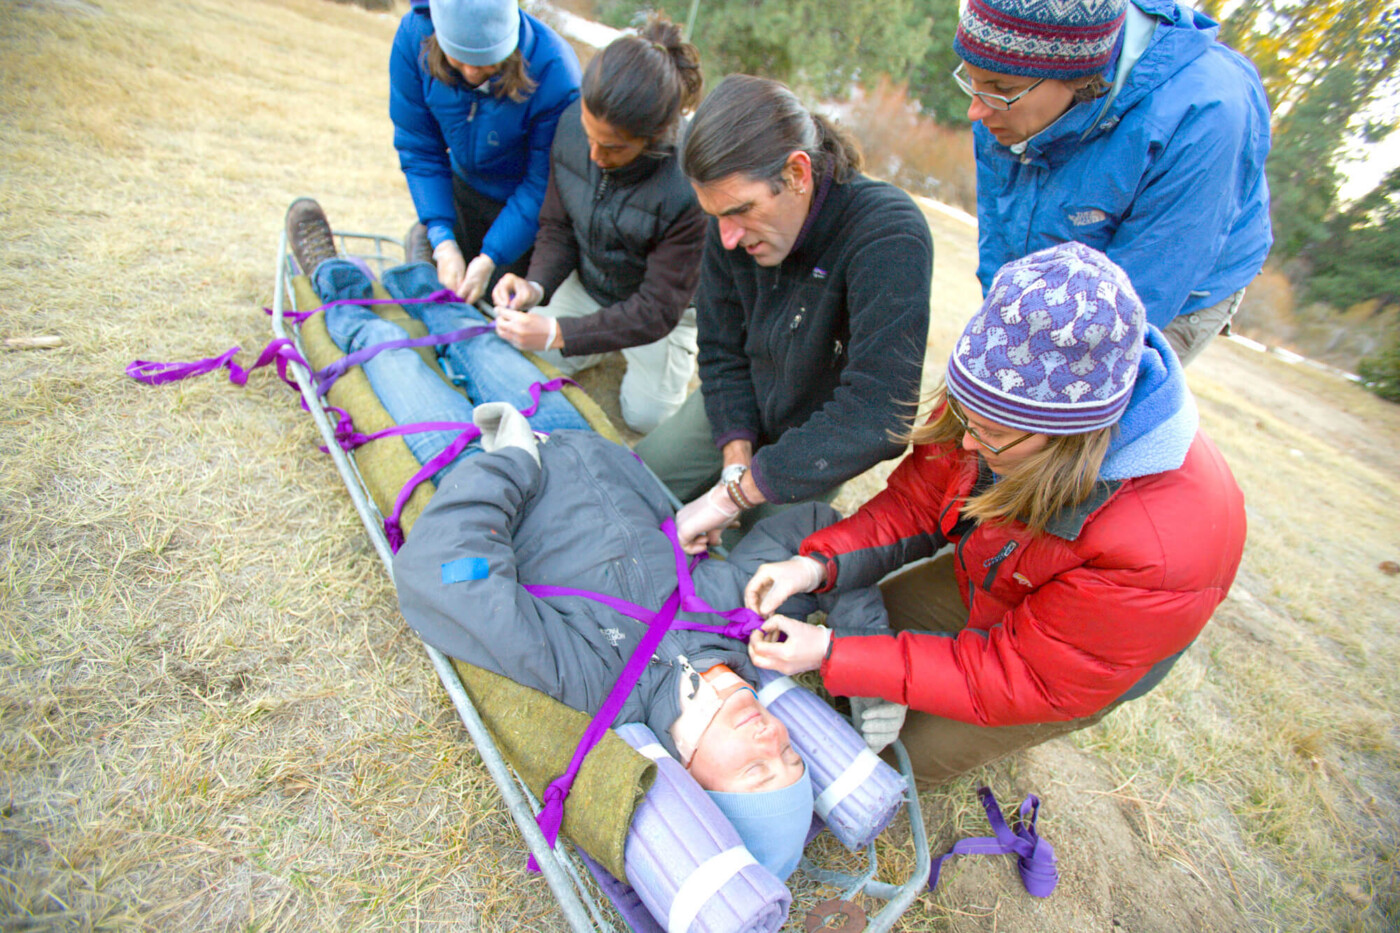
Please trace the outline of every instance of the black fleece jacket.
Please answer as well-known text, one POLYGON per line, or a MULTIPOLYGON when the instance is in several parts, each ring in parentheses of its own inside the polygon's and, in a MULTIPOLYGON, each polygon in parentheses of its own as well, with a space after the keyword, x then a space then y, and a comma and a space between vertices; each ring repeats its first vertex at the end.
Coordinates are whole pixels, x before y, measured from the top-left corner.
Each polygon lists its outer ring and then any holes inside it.
POLYGON ((756 452, 751 469, 756 484, 770 502, 790 502, 813 498, 904 449, 888 437, 891 430, 901 433, 918 395, 927 338, 933 249, 928 223, 906 193, 888 184, 859 175, 844 184, 830 184, 811 224, 779 267, 760 267, 743 250, 724 250, 715 220, 709 222, 697 301, 701 390, 717 447, 736 439, 753 440, 756 452))

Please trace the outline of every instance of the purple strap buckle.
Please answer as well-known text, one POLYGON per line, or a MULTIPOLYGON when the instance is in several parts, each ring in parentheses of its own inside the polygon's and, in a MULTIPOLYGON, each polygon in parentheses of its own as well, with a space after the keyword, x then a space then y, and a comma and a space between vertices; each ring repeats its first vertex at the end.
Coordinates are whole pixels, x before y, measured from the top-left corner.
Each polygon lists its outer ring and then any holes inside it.
POLYGON ((1014 854, 1018 856, 1018 867, 1023 884, 1030 895, 1043 898, 1050 896, 1058 882, 1057 860, 1050 842, 1037 835, 1036 824, 1040 802, 1036 795, 1028 795, 1020 806, 1019 817, 1012 826, 1008 825, 990 788, 984 786, 977 790, 995 836, 960 840, 946 853, 934 861, 929 880, 930 892, 936 887, 942 865, 955 855, 1014 854))

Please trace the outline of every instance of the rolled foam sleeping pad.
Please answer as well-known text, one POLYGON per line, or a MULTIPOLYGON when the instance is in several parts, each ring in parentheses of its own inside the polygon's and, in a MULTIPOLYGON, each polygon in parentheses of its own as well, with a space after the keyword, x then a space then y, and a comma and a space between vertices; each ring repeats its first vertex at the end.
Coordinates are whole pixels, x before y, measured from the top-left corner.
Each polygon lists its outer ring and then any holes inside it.
POLYGON ((814 810, 836 837, 852 852, 867 846, 890 824, 903 802, 907 784, 897 771, 870 750, 855 728, 825 701, 788 677, 760 669, 759 701, 787 726, 792 743, 809 767, 815 796, 814 810))
POLYGON ((649 911, 669 933, 772 933, 784 924, 792 898, 785 884, 755 861, 728 820, 678 761, 672 759, 647 726, 630 722, 615 729, 619 736, 658 765, 655 781, 634 814, 624 853, 627 879, 649 911))

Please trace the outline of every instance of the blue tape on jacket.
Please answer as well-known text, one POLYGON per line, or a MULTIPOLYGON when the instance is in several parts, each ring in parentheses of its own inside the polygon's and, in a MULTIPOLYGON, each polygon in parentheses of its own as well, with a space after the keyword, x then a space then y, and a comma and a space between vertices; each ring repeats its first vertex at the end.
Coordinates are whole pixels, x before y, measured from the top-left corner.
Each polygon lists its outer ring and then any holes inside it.
POLYGON ((465 557, 441 564, 442 582, 446 585, 483 579, 489 576, 488 560, 480 557, 465 557))

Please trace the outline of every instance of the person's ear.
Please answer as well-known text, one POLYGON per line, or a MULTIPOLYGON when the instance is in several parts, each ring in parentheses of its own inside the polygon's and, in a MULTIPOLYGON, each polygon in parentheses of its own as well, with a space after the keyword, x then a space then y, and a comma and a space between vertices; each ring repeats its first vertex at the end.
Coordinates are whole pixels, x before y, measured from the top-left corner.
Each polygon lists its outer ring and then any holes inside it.
POLYGON ((794 152, 789 156, 782 173, 784 178, 785 185, 796 194, 800 196, 805 194, 812 189, 813 175, 811 157, 804 151, 799 150, 794 152))

